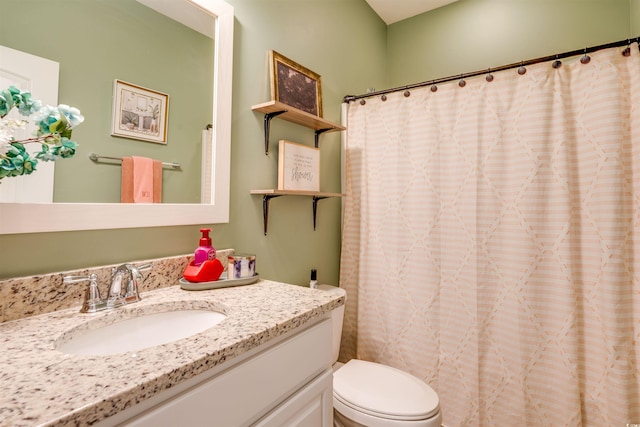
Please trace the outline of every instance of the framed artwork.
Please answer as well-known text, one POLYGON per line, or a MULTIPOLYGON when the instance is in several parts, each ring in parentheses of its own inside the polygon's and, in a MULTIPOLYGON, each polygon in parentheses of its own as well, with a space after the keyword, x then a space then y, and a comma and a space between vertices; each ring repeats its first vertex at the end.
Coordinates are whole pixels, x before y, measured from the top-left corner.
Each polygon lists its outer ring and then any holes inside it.
POLYGON ((273 50, 269 52, 270 60, 271 88, 271 95, 272 99, 283 103, 318 117, 322 117, 321 76, 273 50))
POLYGON ((167 128, 169 95, 116 79, 114 84, 112 128, 112 135, 122 137, 147 141, 163 144, 167 144, 167 128))
POLYGON ((278 176, 278 190, 285 190, 310 191, 318 192, 320 188, 320 149, 284 140, 279 140, 279 147, 278 176))

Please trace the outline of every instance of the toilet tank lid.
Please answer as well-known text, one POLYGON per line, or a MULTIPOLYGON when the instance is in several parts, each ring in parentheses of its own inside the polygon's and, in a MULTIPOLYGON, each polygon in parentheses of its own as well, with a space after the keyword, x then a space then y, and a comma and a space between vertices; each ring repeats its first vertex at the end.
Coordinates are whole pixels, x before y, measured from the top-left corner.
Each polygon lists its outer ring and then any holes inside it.
POLYGON ((345 289, 339 287, 326 284, 321 284, 317 286, 319 290, 327 291, 335 293, 338 295, 343 296, 346 298, 346 293, 345 289))
POLYGON ((423 420, 434 416, 439 410, 439 399, 437 393, 421 380, 407 373, 392 367, 371 362, 353 359, 348 362, 334 373, 334 395, 344 403, 349 406, 370 414, 384 418, 407 420, 423 420))

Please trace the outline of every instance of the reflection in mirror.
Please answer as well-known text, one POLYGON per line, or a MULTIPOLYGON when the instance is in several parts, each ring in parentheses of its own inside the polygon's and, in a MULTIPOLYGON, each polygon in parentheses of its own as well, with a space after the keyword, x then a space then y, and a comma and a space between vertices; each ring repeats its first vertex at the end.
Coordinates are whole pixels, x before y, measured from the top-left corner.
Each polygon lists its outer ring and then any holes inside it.
MULTIPOLYGON (((162 205, 102 203, 92 197, 116 181, 115 190, 119 201, 120 181, 120 165, 90 161, 89 150, 81 149, 74 158, 57 162, 56 179, 67 172, 73 177, 59 190, 55 189, 54 202, 66 191, 64 203, 0 203, 0 233, 14 233, 215 223, 228 222, 233 14, 233 8, 222 0, 140 0, 131 7, 131 0, 95 0, 91 2, 74 2, 74 6, 85 3, 111 10, 117 9, 120 14, 112 13, 109 20, 117 24, 134 23, 134 30, 119 30, 127 36, 110 32, 115 58, 89 58, 88 53, 103 50, 100 39, 77 37, 64 38, 47 34, 41 38, 48 41, 48 46, 31 52, 42 57, 53 46, 60 45, 83 59, 71 66, 81 70, 70 79, 64 61, 60 60, 60 96, 84 82, 80 98, 88 103, 86 107, 74 97, 67 102, 79 107, 87 119, 74 133, 74 139, 81 145, 87 145, 91 152, 116 157, 138 155, 181 164, 181 170, 163 170, 163 195, 169 193, 172 187, 178 188, 177 195, 167 197, 162 205), (116 78, 170 94, 168 140, 167 145, 110 136, 113 82, 116 78), (204 198, 212 201, 206 205, 190 204, 203 198, 200 181, 203 128, 213 123, 210 163, 211 188, 204 191, 204 198), (214 41, 199 34, 195 21, 202 22, 203 14, 213 19, 215 35, 214 41), (145 48, 153 40, 161 40, 164 50, 151 52, 145 48), (215 52, 213 58, 209 55, 204 66, 188 61, 203 60, 203 51, 215 52), (197 172, 188 182, 178 183, 178 178, 197 172), (83 203, 75 203, 75 193, 85 193, 83 203), (70 190, 72 181, 80 184, 81 190, 70 190), (120 67, 108 73, 103 70, 113 66, 113 61, 120 67), (166 16, 177 19, 190 28, 169 20, 166 16), (141 2, 161 12, 149 11, 141 2), (176 35, 168 30, 183 27, 176 35), (189 59, 179 56, 185 50, 189 59), (82 169, 75 177, 70 174, 82 169)), ((75 19, 69 25, 75 34, 94 25, 82 16, 74 15, 75 19)), ((10 0, 2 5, 14 7, 36 0, 10 0)), ((36 7, 31 5, 30 11, 18 15, 31 17, 36 7)), ((5 44, 6 29, 3 24, 2 39, 5 44)), ((26 50, 18 41, 15 49, 26 50)), ((64 14, 73 14, 65 8, 64 14)))
MULTIPOLYGON (((0 45, 0 90, 5 90, 12 86, 24 92, 37 93, 39 101, 44 105, 57 106, 59 63, 0 45)), ((7 202, 37 202, 48 203, 53 202, 55 162, 47 162, 39 161, 36 166, 37 173, 0 178, 0 203, 7 202)), ((10 132, 14 141, 25 141, 32 138, 37 129, 32 116, 25 122, 25 118, 14 105, 4 117, 3 124, 11 120, 24 123, 18 128, 13 128, 10 132)), ((23 144, 31 159, 36 158, 41 146, 37 144, 23 144)))
MULTIPOLYGON (((60 8, 58 3, 32 0, 9 2, 7 13, 11 16, 29 16, 31 20, 38 20, 29 32, 21 31, 21 20, 11 20, 4 27, 3 45, 61 64, 59 102, 79 107, 87 120, 74 131, 74 139, 81 144, 75 157, 56 163, 53 202, 92 202, 111 203, 121 202, 121 167, 118 161, 91 162, 88 157, 91 152, 112 157, 139 156, 182 165, 180 169, 164 168, 161 173, 162 201, 169 203, 200 203, 202 131, 212 120, 214 33, 215 20, 192 5, 197 17, 209 19, 199 23, 203 32, 197 31, 134 0, 96 0, 73 3, 73 7, 60 8), (126 126, 136 125, 143 132, 127 132, 132 138, 110 136, 113 119, 112 107, 115 78, 133 85, 169 95, 167 142, 154 143, 144 132, 147 114, 138 103, 122 113, 120 122, 127 120, 126 126), (51 43, 47 22, 56 22, 56 39, 73 41, 73 43, 51 43)), ((13 63, 0 58, 0 68, 12 71, 13 63)), ((141 88, 139 93, 133 92, 139 102, 148 100, 141 88)), ((41 179, 39 172, 23 177, 25 181, 41 179)), ((27 196, 19 201, 40 201, 27 196)), ((40 98, 39 92, 32 91, 34 98, 40 98)), ((40 168, 48 164, 41 162, 40 168)))

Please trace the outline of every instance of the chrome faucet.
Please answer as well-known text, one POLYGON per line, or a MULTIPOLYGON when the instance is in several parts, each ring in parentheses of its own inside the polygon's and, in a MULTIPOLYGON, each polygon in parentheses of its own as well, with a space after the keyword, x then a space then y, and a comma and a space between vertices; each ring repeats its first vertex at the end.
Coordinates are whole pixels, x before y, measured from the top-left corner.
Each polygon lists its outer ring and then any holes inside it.
POLYGON ((100 294, 97 281, 97 275, 93 274, 86 276, 65 276, 62 283, 75 283, 89 281, 81 310, 82 313, 91 313, 116 308, 123 305, 134 303, 140 301, 139 288, 139 283, 142 278, 141 271, 151 269, 151 264, 145 264, 137 267, 131 264, 122 264, 112 270, 111 282, 108 291, 107 298, 103 299, 100 294))
POLYGON ((142 277, 139 271, 151 268, 150 264, 141 266, 137 268, 131 264, 123 264, 113 270, 112 279, 107 299, 107 304, 113 307, 136 302, 140 300, 139 291, 139 283, 142 277))

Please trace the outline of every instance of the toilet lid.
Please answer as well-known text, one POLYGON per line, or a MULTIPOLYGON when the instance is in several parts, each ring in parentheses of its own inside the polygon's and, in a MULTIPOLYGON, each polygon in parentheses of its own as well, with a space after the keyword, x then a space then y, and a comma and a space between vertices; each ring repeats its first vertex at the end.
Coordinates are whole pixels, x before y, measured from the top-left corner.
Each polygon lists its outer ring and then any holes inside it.
POLYGON ((435 391, 422 381, 406 372, 387 366, 371 362, 353 359, 335 372, 333 382, 334 396, 346 405, 365 413, 383 418, 402 420, 422 420, 430 418, 439 411, 439 398, 435 391))

